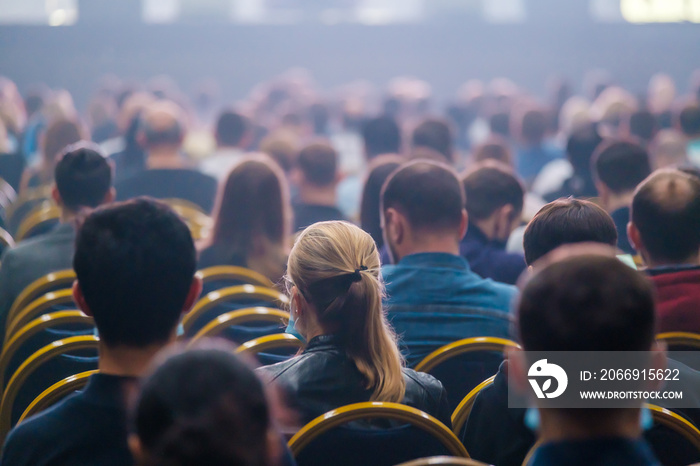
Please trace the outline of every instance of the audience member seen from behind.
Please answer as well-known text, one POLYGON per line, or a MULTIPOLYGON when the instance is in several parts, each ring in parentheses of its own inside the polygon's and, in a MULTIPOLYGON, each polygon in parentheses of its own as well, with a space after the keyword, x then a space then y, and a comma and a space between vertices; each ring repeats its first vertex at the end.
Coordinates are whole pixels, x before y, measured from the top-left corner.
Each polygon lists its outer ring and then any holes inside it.
POLYGON ((219 180, 223 180, 237 162, 244 156, 245 152, 252 140, 252 131, 251 126, 246 117, 232 110, 226 110, 220 114, 217 121, 215 130, 216 150, 203 161, 200 163, 200 170, 204 173, 219 180))
POLYGON ((201 282, 196 277, 196 253, 189 229, 178 216, 165 205, 145 198, 99 208, 86 218, 77 236, 74 263, 77 279, 73 287, 75 301, 83 312, 94 318, 99 335, 99 373, 91 376, 85 390, 70 396, 42 413, 21 423, 10 432, 3 449, 2 464, 27 466, 93 464, 123 466, 134 464, 127 443, 126 408, 125 395, 150 364, 153 357, 161 348, 175 340, 177 324, 183 314, 189 310, 200 294, 201 282))
POLYGON ((368 170, 369 173, 365 181, 362 197, 360 213, 360 225, 362 229, 371 235, 376 244, 378 249, 381 250, 384 244, 381 226, 380 210, 381 190, 384 183, 394 170, 396 170, 404 161, 402 157, 394 155, 384 155, 378 157, 371 162, 368 170))
POLYGON ((688 157, 693 165, 700 166, 700 103, 693 102, 686 105, 681 111, 678 117, 678 124, 679 128, 688 139, 687 146, 688 157))
POLYGON ((689 165, 689 161, 687 155, 687 141, 683 134, 673 129, 667 129, 659 132, 649 146, 653 168, 657 169, 664 168, 674 168, 683 167, 689 165))
POLYGON ((628 227, 628 234, 632 244, 642 257, 656 290, 658 314, 658 332, 685 332, 700 333, 700 237, 700 179, 676 170, 662 170, 654 173, 637 188, 632 201, 631 221, 628 227))
POLYGON ((187 466, 192 465, 225 466, 233 465, 250 466, 271 466, 281 464, 274 452, 279 450, 271 425, 270 410, 263 386, 250 367, 225 346, 208 348, 200 345, 194 349, 173 354, 162 360, 142 382, 132 411, 133 431, 129 439, 129 445, 138 466, 187 466))
POLYGON ((477 146, 472 152, 473 162, 480 163, 489 160, 494 160, 508 166, 513 166, 513 158, 510 147, 503 138, 496 136, 491 136, 487 141, 477 146))
POLYGON ((430 375, 403 368, 400 354, 396 344, 396 336, 386 320, 382 307, 383 290, 378 251, 370 236, 352 224, 334 221, 314 224, 302 232, 295 244, 289 258, 287 274, 291 297, 291 316, 288 330, 308 343, 302 354, 287 361, 258 369, 261 374, 278 383, 292 396, 292 404, 300 413, 302 423, 306 423, 330 410, 352 403, 369 401, 400 402, 427 412, 449 426, 450 414, 445 391, 441 384, 430 375))
POLYGON ((523 255, 505 252, 506 244, 513 230, 519 226, 525 195, 522 184, 508 167, 496 162, 486 162, 477 166, 462 179, 466 195, 466 206, 469 223, 466 234, 460 244, 460 252, 467 260, 473 271, 485 278, 490 278, 499 282, 514 284, 526 266, 523 255))
POLYGON ((422 148, 432 149, 440 154, 450 164, 454 162, 454 144, 451 130, 447 122, 437 119, 428 119, 417 126, 412 133, 411 141, 413 151, 422 148))
POLYGON ((338 171, 338 154, 329 144, 318 142, 309 145, 302 149, 298 155, 296 168, 292 173, 292 177, 298 189, 297 196, 293 203, 294 215, 294 231, 300 231, 312 224, 322 221, 341 220, 345 219, 341 211, 336 207, 337 199, 336 189, 340 178, 338 171))
MULTIPOLYGON (((361 127, 365 158, 368 163, 380 155, 401 154, 402 136, 401 131, 395 119, 390 116, 381 116, 367 120, 361 127)), ((362 191, 362 175, 352 175, 343 179, 338 186, 338 206, 345 216, 352 219, 356 218, 360 206, 362 191)))
MULTIPOLYGON (((651 285, 644 277, 615 258, 611 251, 610 256, 591 252, 565 255, 558 261, 554 255, 548 263, 541 266, 524 288, 517 311, 517 325, 522 346, 525 351, 653 351, 650 369, 665 368, 666 353, 659 350, 654 340, 655 322, 654 294, 651 285)), ((623 465, 659 465, 647 442, 642 439, 641 408, 642 400, 633 408, 579 409, 539 409, 539 444, 528 464, 532 466, 559 464, 574 465, 608 464, 623 465)), ((519 386, 528 387, 527 376, 528 366, 520 352, 510 358, 513 377, 519 386)))
POLYGON ((626 255, 635 253, 626 234, 630 207, 635 188, 651 173, 651 166, 649 156, 646 150, 637 144, 629 141, 609 141, 600 145, 593 156, 593 163, 596 185, 599 195, 601 206, 610 214, 614 221, 618 232, 618 246, 626 255))
POLYGON ((159 199, 182 199, 195 204, 207 213, 211 211, 217 187, 216 179, 188 167, 189 163, 180 152, 185 135, 185 126, 182 111, 175 103, 167 101, 159 101, 146 107, 142 115, 138 138, 140 144, 147 152, 146 169, 120 181, 116 186, 118 201, 140 196, 149 196, 159 199))
POLYGON ((412 367, 437 348, 463 338, 482 336, 509 337, 510 318, 509 309, 516 292, 514 287, 484 279, 471 270, 469 262, 460 255, 460 244, 467 230, 467 217, 464 188, 453 169, 445 165, 431 162, 417 161, 404 165, 392 174, 383 187, 381 212, 384 238, 394 265, 383 265, 383 273, 387 286, 387 304, 389 318, 397 333, 402 335, 402 351, 412 367))
POLYGON ((513 128, 512 132, 518 144, 516 152, 516 165, 518 174, 524 179, 528 186, 532 184, 536 176, 547 163, 562 156, 559 150, 547 144, 545 140, 548 124, 548 117, 544 111, 536 108, 532 108, 516 113, 512 122, 513 128))
POLYGON ((28 285, 49 273, 72 268, 76 233, 76 218, 84 211, 113 201, 115 194, 112 184, 112 169, 102 154, 97 151, 97 147, 86 142, 67 147, 64 155, 60 156, 55 168, 54 183, 52 191, 52 198, 61 211, 60 223, 47 233, 20 242, 15 248, 5 251, 0 261, 0 338, 2 342, 7 315, 14 301, 28 285))
POLYGON ((86 133, 79 123, 66 119, 60 119, 51 123, 42 134, 40 138, 40 148, 41 156, 38 165, 27 169, 22 178, 20 190, 21 192, 40 187, 50 185, 53 181, 54 170, 59 157, 67 146, 74 144, 81 140, 86 139, 86 133))
POLYGON ((291 211, 288 189, 284 175, 278 165, 268 157, 263 155, 252 155, 245 158, 231 171, 220 189, 214 213, 214 223, 210 237, 206 239, 202 245, 199 262, 199 269, 219 265, 229 265, 246 267, 264 275, 274 282, 278 282, 284 273, 288 249, 291 211))

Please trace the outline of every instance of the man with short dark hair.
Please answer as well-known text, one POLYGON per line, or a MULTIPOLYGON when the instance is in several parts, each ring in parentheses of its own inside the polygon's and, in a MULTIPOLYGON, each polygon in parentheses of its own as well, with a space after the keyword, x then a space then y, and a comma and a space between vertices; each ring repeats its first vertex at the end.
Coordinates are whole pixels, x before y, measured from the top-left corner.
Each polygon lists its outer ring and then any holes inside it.
POLYGON ((612 217, 618 231, 618 246, 625 254, 635 254, 634 250, 629 242, 626 232, 627 224, 629 220, 629 209, 635 189, 651 172, 651 165, 649 156, 646 150, 634 142, 619 140, 612 140, 603 143, 596 150, 593 156, 594 175, 601 205, 612 217))
POLYGON ((685 332, 700 333, 700 179, 676 170, 661 170, 656 172, 639 185, 634 195, 628 232, 632 244, 642 257, 657 291, 659 332, 685 332))
POLYGON ((48 233, 20 242, 15 248, 5 251, 0 262, 0 344, 4 337, 7 314, 15 300, 24 289, 33 282, 49 273, 71 268, 73 259, 76 217, 84 210, 89 209, 111 202, 116 195, 112 186, 112 168, 96 146, 84 142, 67 147, 55 167, 54 186, 52 190, 52 198, 61 210, 60 223, 48 233))
POLYGON ((678 117, 678 126, 688 140, 687 150, 690 161, 696 166, 700 166, 700 103, 693 102, 686 105, 681 111, 678 117))
POLYGON ((454 160, 453 137, 449 125, 445 121, 437 119, 427 119, 417 126, 412 133, 412 146, 414 150, 418 148, 426 148, 434 150, 443 156, 451 164, 454 160))
POLYGON ((545 142, 545 138, 547 131, 547 114, 541 109, 533 107, 524 109, 517 113, 512 122, 513 129, 512 133, 518 144, 516 155, 516 165, 518 174, 525 180, 526 185, 530 186, 538 174, 547 163, 564 155, 557 149, 545 142))
POLYGON ((224 179, 236 163, 240 160, 251 141, 252 135, 249 122, 246 117, 232 110, 225 110, 219 115, 215 129, 216 151, 201 162, 200 169, 204 173, 220 180, 224 179))
POLYGON ((383 234, 394 265, 384 265, 382 272, 386 283, 388 316, 398 334, 402 336, 401 345, 409 366, 413 366, 438 347, 471 336, 486 336, 509 337, 510 318, 508 309, 517 291, 514 287, 481 278, 471 270, 466 259, 460 256, 460 242, 466 233, 468 220, 465 204, 464 188, 453 169, 446 165, 428 161, 416 161, 402 166, 389 177, 382 190, 381 210, 383 234))
POLYGON ((69 397, 42 413, 21 423, 9 434, 3 449, 2 464, 18 466, 93 464, 123 466, 134 464, 127 445, 126 398, 129 388, 145 372, 156 352, 175 339, 177 324, 182 314, 190 309, 201 291, 201 282, 196 276, 196 251, 189 229, 173 211, 163 204, 147 199, 136 199, 98 209, 86 218, 77 236, 74 263, 77 279, 73 287, 75 301, 83 312, 93 317, 100 337, 99 360, 99 373, 91 376, 85 390, 69 397))
POLYGON ((188 163, 180 152, 186 131, 182 111, 173 101, 158 101, 145 108, 142 116, 138 139, 141 145, 147 152, 146 169, 130 176, 117 183, 117 200, 125 200, 140 196, 149 196, 160 199, 181 199, 194 203, 207 213, 212 209, 217 187, 217 179, 188 167, 188 163))
MULTIPOLYGON (((564 258, 551 257, 548 263, 543 264, 524 287, 517 310, 517 322, 521 345, 525 351, 652 351, 649 370, 665 369, 667 355, 655 344, 655 307, 652 287, 644 277, 615 258, 612 251, 608 254, 581 251, 577 253, 562 253, 564 258)), ((528 464, 532 466, 553 465, 660 465, 644 439, 640 420, 642 399, 634 407, 597 409, 567 409, 557 408, 539 409, 539 444, 528 464)), ((516 352, 509 359, 512 377, 521 386, 529 386, 527 380, 528 366, 522 352, 516 352)), ((659 380, 648 390, 653 390, 660 385, 659 380)))
POLYGON ((466 258, 473 270, 482 277, 509 284, 514 284, 526 266, 523 255, 506 252, 505 247, 509 237, 519 223, 524 203, 524 190, 521 183, 508 167, 494 162, 487 162, 480 165, 463 179, 466 196, 466 207, 469 219, 469 226, 460 246, 460 254, 466 258))
POLYGON ((301 150, 297 158, 297 167, 293 171, 292 177, 298 190, 298 195, 293 204, 294 211, 295 231, 300 231, 314 223, 321 221, 340 220, 346 219, 336 206, 337 195, 336 188, 339 181, 338 166, 338 155, 334 148, 325 143, 319 142, 309 145, 301 150))
POLYGON ((531 266, 539 259, 560 246, 567 244, 584 243, 597 243, 609 245, 614 247, 617 243, 618 234, 613 221, 609 214, 597 205, 589 201, 570 198, 553 201, 541 208, 529 223, 524 232, 523 243, 526 263, 531 266))

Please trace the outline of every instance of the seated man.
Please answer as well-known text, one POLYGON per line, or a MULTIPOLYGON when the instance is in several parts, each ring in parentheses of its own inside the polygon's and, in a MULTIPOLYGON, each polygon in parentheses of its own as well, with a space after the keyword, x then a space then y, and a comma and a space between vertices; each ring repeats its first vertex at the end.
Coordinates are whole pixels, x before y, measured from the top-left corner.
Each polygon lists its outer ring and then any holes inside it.
POLYGON ((628 229, 630 241, 642 257, 657 291, 658 333, 675 331, 700 333, 700 179, 676 170, 663 170, 654 173, 638 187, 632 202, 631 219, 628 229))
POLYGON ((77 276, 73 291, 76 302, 82 311, 94 317, 100 338, 99 357, 99 373, 91 377, 84 391, 70 396, 51 408, 21 423, 10 432, 3 449, 1 463, 5 465, 108 465, 131 466, 133 461, 127 445, 126 406, 125 396, 137 378, 143 374, 157 351, 175 339, 177 324, 182 314, 190 309, 201 291, 201 282, 196 276, 196 251, 188 227, 165 205, 146 199, 137 199, 96 210, 87 217, 77 236, 74 266, 77 276))
POLYGON ((601 206, 610 214, 614 221, 618 231, 618 247, 626 254, 635 254, 634 250, 630 244, 626 233, 629 220, 629 209, 635 189, 651 172, 651 164, 647 151, 636 143, 625 141, 611 141, 602 143, 597 149, 593 157, 593 163, 596 186, 599 194, 601 206))
POLYGON ((381 204, 383 234, 394 265, 384 265, 382 272, 386 284, 388 316, 400 338, 402 349, 409 366, 414 366, 435 349, 463 338, 482 336, 509 337, 510 319, 509 308, 517 292, 514 287, 482 278, 472 271, 467 260, 460 256, 460 243, 467 230, 467 217, 464 189, 453 169, 444 164, 422 161, 417 161, 404 165, 391 175, 383 187, 381 204))
POLYGON ((252 131, 251 126, 247 118, 232 110, 225 110, 218 117, 215 130, 216 150, 200 163, 200 168, 202 172, 219 180, 225 179, 228 174, 236 163, 243 157, 252 139, 252 131))
POLYGON ((115 194, 112 184, 112 169, 104 157, 94 148, 86 143, 80 143, 66 148, 66 152, 58 162, 55 169, 55 182, 52 192, 52 198, 61 210, 60 224, 48 233, 23 241, 13 249, 7 250, 0 260, 0 344, 4 336, 7 314, 18 295, 31 283, 49 273, 72 268, 75 238, 75 226, 76 216, 85 209, 89 209, 113 201, 115 194))
MULTIPOLYGON (((520 340, 524 351, 653 351, 649 369, 665 369, 667 356, 655 343, 655 307, 652 287, 645 278, 615 258, 612 251, 607 254, 585 246, 578 251, 559 251, 560 257, 550 256, 524 287, 518 307, 517 317, 520 340)), ((642 435, 640 398, 634 407, 624 408, 587 409, 555 408, 539 409, 539 446, 529 462, 529 466, 552 465, 660 465, 642 435)), ((509 359, 514 380, 521 386, 530 386, 527 380, 528 366, 522 352, 514 352, 509 359)), ((538 409, 543 405, 537 400, 538 409)))
POLYGON ((293 204, 295 225, 293 231, 300 231, 318 221, 345 220, 344 216, 336 206, 337 200, 336 188, 340 177, 338 173, 338 154, 330 145, 323 143, 314 143, 302 149, 297 157, 297 166, 293 173, 293 178, 298 189, 298 195, 293 204))
POLYGON ((159 199, 175 198, 189 201, 197 205, 208 214, 212 208, 217 187, 216 179, 190 168, 180 151, 185 134, 185 130, 180 108, 172 102, 159 101, 149 106, 144 110, 138 135, 138 140, 147 153, 146 165, 147 169, 136 173, 122 180, 117 183, 117 200, 125 200, 140 196, 149 196, 159 199))
POLYGON ((507 167, 493 162, 480 165, 463 179, 466 196, 466 207, 469 219, 469 225, 465 236, 460 245, 460 253, 469 263, 473 271, 483 277, 514 285, 526 266, 522 254, 507 253, 505 249, 509 237, 520 221, 524 199, 524 190, 519 180, 507 167))

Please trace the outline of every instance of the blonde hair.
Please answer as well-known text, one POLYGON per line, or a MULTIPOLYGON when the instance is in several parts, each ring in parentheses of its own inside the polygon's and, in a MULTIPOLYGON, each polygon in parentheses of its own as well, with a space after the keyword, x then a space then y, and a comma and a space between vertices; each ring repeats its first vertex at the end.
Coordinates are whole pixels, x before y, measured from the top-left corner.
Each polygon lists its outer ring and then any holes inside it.
POLYGON ((370 400, 399 402, 404 398, 405 384, 402 372, 402 359, 396 344, 396 336, 388 323, 382 305, 384 287, 381 279, 379 255, 375 244, 370 235, 348 222, 332 221, 316 223, 302 232, 297 239, 288 260, 287 278, 289 283, 297 286, 302 296, 315 307, 319 323, 326 328, 334 328, 347 353, 366 380, 366 388, 374 390, 370 400))

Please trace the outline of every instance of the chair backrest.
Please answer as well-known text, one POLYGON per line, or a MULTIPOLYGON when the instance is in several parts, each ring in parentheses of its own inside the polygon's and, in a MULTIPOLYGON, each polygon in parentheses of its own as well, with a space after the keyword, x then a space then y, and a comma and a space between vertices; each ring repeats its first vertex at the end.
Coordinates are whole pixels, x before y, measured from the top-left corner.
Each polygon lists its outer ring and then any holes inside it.
POLYGON ((72 375, 54 384, 43 392, 28 406, 19 419, 18 424, 25 419, 34 415, 50 407, 62 399, 74 392, 86 386, 90 376, 99 372, 98 370, 91 370, 72 375))
MULTIPOLYGON (((214 291, 208 293, 198 301, 192 310, 183 317, 182 324, 185 334, 188 334, 194 325, 201 319, 205 318, 208 323, 220 314, 235 309, 219 309, 219 306, 225 303, 248 303, 255 302, 255 304, 269 303, 276 307, 281 307, 286 306, 289 302, 288 297, 281 293, 273 289, 251 285, 240 285, 229 287, 214 291)), ((240 308, 250 307, 250 303, 246 305, 241 305, 240 308)))
POLYGON ((15 245, 14 239, 10 233, 4 229, 0 228, 0 251, 3 251, 8 248, 14 247, 15 245))
POLYGON ((0 177, 0 206, 2 209, 6 209, 15 202, 17 198, 17 194, 14 188, 4 179, 0 177))
POLYGON ((14 234, 21 223, 32 210, 38 205, 43 203, 50 204, 54 202, 51 199, 51 187, 43 187, 28 191, 18 196, 12 204, 6 209, 6 218, 8 222, 8 228, 10 232, 14 234))
POLYGON ((458 436, 461 430, 468 418, 476 398, 482 389, 494 383, 495 375, 483 381, 468 393, 459 404, 451 416, 453 431, 458 436))
POLYGON ((299 465, 324 463, 337 465, 354 464, 392 465, 399 462, 426 456, 424 453, 413 457, 414 449, 416 453, 432 441, 439 450, 432 454, 444 454, 444 450, 453 456, 469 458, 467 451, 459 440, 446 426, 430 415, 415 408, 395 403, 373 402, 364 402, 341 407, 324 414, 305 425, 289 442, 289 446, 299 465), (370 428, 343 428, 347 424, 371 419, 382 419, 401 422, 404 426, 384 429, 370 428), (392 447, 385 449, 365 448, 360 444, 376 436, 392 447), (396 437, 388 437, 384 434, 388 431, 397 433, 396 437), (422 441, 418 440, 415 433, 421 433, 422 441), (392 458, 401 458, 394 462, 392 458), (317 451, 320 447, 324 452, 317 451))
POLYGON ((67 269, 50 273, 34 281, 22 290, 13 303, 8 313, 7 322, 11 321, 21 309, 25 307, 34 300, 50 291, 69 288, 71 287, 76 278, 75 272, 71 269, 67 269))
POLYGON ((253 307, 225 313, 221 315, 206 325, 192 337, 190 344, 191 344, 203 338, 218 336, 222 331, 231 327, 251 322, 270 322, 286 326, 289 319, 289 313, 278 309, 262 307, 253 307))
POLYGON ((35 318, 51 310, 54 306, 63 305, 74 304, 72 289, 61 289, 63 290, 52 291, 36 299, 22 309, 18 311, 12 320, 8 321, 6 328, 5 339, 10 339, 14 332, 18 330, 35 318))
POLYGON ((293 335, 285 333, 279 333, 265 336, 248 341, 242 344, 236 349, 236 353, 246 353, 256 355, 268 351, 274 351, 284 349, 289 350, 289 353, 296 352, 300 349, 304 348, 305 344, 293 335))
POLYGON ((183 199, 169 198, 161 200, 167 204, 180 216, 190 229, 194 239, 198 240, 207 236, 212 226, 212 219, 197 204, 183 199))
POLYGON ((683 417, 669 410, 656 405, 648 404, 644 404, 651 412, 654 422, 659 424, 677 433, 687 440, 700 453, 700 430, 694 425, 683 417))
POLYGON ((15 235, 17 242, 35 235, 46 231, 51 226, 59 222, 61 214, 61 209, 54 204, 45 205, 41 204, 33 209, 20 224, 15 235))
POLYGON ((436 456, 434 457, 422 458, 400 464, 395 466, 430 466, 434 465, 447 466, 488 466, 487 464, 482 462, 471 459, 448 456, 436 456))
MULTIPOLYGON (((10 339, 6 341, 0 354, 0 394, 4 385, 6 372, 18 350, 24 346, 31 338, 47 329, 68 325, 77 324, 83 325, 87 327, 94 327, 94 321, 92 317, 87 316, 80 311, 76 310, 62 311, 42 315, 24 326, 12 335, 10 339)), ((35 353, 32 350, 30 354, 35 353)))
POLYGON ((263 275, 250 269, 236 266, 213 266, 198 271, 197 274, 205 286, 213 282, 226 281, 236 282, 236 284, 248 284, 270 288, 274 288, 273 282, 263 275))
POLYGON ((444 346, 434 351, 426 357, 416 366, 415 370, 429 373, 441 381, 447 391, 450 408, 454 410, 462 400, 471 390, 488 377, 496 373, 503 358, 503 352, 508 348, 519 348, 518 344, 510 340, 496 337, 473 337, 460 340, 444 346))
POLYGON ((59 356, 72 352, 89 349, 97 351, 99 342, 98 338, 94 336, 76 336, 53 342, 52 344, 46 346, 35 353, 23 363, 11 378, 3 394, 0 404, 0 440, 3 441, 11 427, 15 401, 19 392, 30 375, 35 372, 38 368, 59 356))
POLYGON ((677 350, 681 351, 686 350, 695 350, 700 349, 700 334, 685 332, 667 332, 656 335, 656 340, 665 342, 670 350, 677 350))

